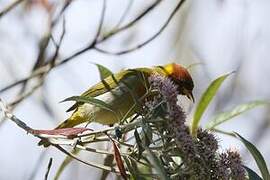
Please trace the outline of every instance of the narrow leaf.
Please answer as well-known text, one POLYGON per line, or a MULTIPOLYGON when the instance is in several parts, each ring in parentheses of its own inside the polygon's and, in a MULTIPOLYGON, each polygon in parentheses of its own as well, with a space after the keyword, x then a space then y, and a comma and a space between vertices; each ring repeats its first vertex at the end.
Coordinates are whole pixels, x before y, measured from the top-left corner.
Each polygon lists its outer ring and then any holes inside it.
POLYGON ((34 130, 33 129, 32 134, 37 135, 43 135, 41 134, 50 135, 61 135, 69 137, 73 137, 86 131, 92 131, 92 129, 86 128, 78 128, 80 127, 76 128, 75 127, 73 128, 65 128, 49 130, 34 130))
POLYGON ((249 180, 263 180, 258 174, 251 169, 245 166, 244 167, 246 171, 247 171, 249 180))
POLYGON ((145 147, 146 150, 149 156, 148 156, 151 161, 152 162, 154 167, 156 171, 160 176, 160 179, 165 180, 169 180, 169 177, 168 177, 163 165, 162 164, 161 162, 155 154, 147 147, 145 147))
POLYGON ((114 112, 112 107, 110 105, 103 101, 95 98, 93 97, 78 96, 74 96, 67 98, 60 102, 73 101, 85 103, 91 104, 101 108, 105 109, 109 111, 114 112))
POLYGON ((145 123, 142 123, 142 141, 144 145, 145 146, 149 146, 151 144, 153 137, 153 133, 151 127, 150 128, 149 124, 145 123))
POLYGON ((268 170, 267 165, 263 157, 257 148, 251 143, 245 139, 237 133, 235 133, 236 135, 245 146, 250 152, 255 160, 257 164, 257 165, 259 168, 261 173, 264 180, 270 180, 270 175, 268 170))
POLYGON ((143 146, 142 141, 138 132, 136 128, 134 132, 134 138, 135 136, 136 143, 138 150, 138 158, 137 156, 138 160, 140 159, 142 154, 144 150, 143 146))
POLYGON ((99 71, 100 79, 102 80, 113 74, 109 69, 104 66, 99 64, 95 64, 97 67, 99 71))
MULTIPOLYGON (((73 158, 70 156, 66 156, 66 157, 60 165, 56 172, 54 179, 54 180, 58 180, 65 169, 70 163, 72 160, 73 162, 73 158)), ((79 154, 80 150, 76 149, 74 149, 70 152, 75 155, 79 154)))
POLYGON ((131 175, 130 179, 133 180, 139 179, 139 176, 137 174, 139 173, 135 170, 137 169, 132 166, 130 161, 129 158, 124 156, 125 157, 123 157, 128 169, 128 173, 129 171, 131 175))
POLYGON ((124 166, 123 161, 121 157, 121 155, 119 149, 114 140, 112 140, 114 151, 114 155, 116 163, 117 166, 120 172, 120 173, 124 180, 127 180, 128 178, 127 174, 126 173, 125 167, 124 166))
POLYGON ((206 127, 209 129, 212 129, 217 126, 241 114, 258 106, 265 105, 268 103, 264 101, 253 101, 248 103, 247 103, 236 106, 235 108, 230 111, 221 113, 217 115, 208 123, 206 127))
POLYGON ((197 135, 197 131, 199 124, 201 118, 206 109, 213 98, 216 94, 219 88, 223 82, 228 76, 232 74, 233 73, 229 73, 229 74, 224 75, 216 79, 209 85, 207 89, 203 94, 197 106, 194 114, 192 123, 191 128, 192 135, 195 136, 197 135))

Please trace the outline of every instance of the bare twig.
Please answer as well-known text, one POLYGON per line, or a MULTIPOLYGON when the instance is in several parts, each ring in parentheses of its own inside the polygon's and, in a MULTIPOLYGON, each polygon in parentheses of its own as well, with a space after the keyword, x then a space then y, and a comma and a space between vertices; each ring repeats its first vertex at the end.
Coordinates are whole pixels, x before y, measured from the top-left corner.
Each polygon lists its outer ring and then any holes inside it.
POLYGON ((24 130, 28 133, 30 133, 34 130, 26 124, 11 113, 7 106, 5 105, 1 98, 0 99, 0 106, 1 110, 3 113, 5 118, 9 119, 15 123, 18 125, 16 126, 18 126, 24 130))
POLYGON ((105 36, 104 36, 102 40, 100 40, 100 42, 104 42, 103 41, 108 39, 112 37, 113 35, 118 34, 118 33, 127 29, 128 29, 133 26, 137 23, 150 12, 153 10, 154 10, 154 8, 158 6, 161 1, 162 0, 158 0, 151 5, 145 10, 135 18, 125 25, 117 29, 105 36))
POLYGON ((176 13, 180 8, 185 1, 186 0, 181 0, 175 8, 169 17, 164 24, 159 30, 158 32, 157 32, 151 37, 147 40, 137 45, 136 46, 129 49, 117 52, 113 52, 106 50, 103 49, 95 46, 94 49, 100 52, 108 54, 117 55, 121 55, 126 54, 139 49, 143 47, 152 41, 158 36, 162 33, 169 23, 176 13))
MULTIPOLYGON (((18 95, 16 99, 11 102, 10 102, 8 106, 11 108, 14 108, 15 106, 26 98, 33 94, 37 89, 43 85, 44 81, 44 74, 40 74, 39 78, 38 83, 29 90, 27 91, 29 92, 24 92, 25 90, 26 83, 28 80, 25 81, 25 83, 24 83, 20 93, 18 95)), ((62 42, 63 41, 66 30, 65 25, 65 17, 63 20, 62 30, 63 29, 62 33, 60 37, 59 43, 56 43, 55 41, 56 48, 55 52, 49 61, 50 63, 50 68, 51 70, 54 66, 57 58, 59 54, 59 52, 62 42)), ((38 66, 34 66, 34 69, 36 69, 36 67, 39 67, 39 64, 38 66)), ((36 62, 41 62, 39 61, 38 61, 36 62)))
POLYGON ((98 28, 96 35, 93 42, 90 44, 96 44, 96 42, 97 42, 100 35, 102 31, 102 27, 104 22, 106 10, 106 2, 107 4, 106 0, 103 0, 103 5, 102 9, 100 22, 98 28))
POLYGON ((47 169, 44 179, 45 180, 49 179, 48 178, 49 173, 51 168, 53 159, 51 158, 50 158, 47 168, 47 169))
POLYGON ((61 10, 54 20, 52 20, 51 26, 54 27, 60 19, 61 16, 62 18, 62 16, 68 7, 69 7, 73 0, 65 0, 65 2, 61 10))
POLYGON ((119 29, 119 27, 120 27, 122 23, 125 19, 126 18, 128 13, 129 13, 130 8, 131 8, 134 1, 133 0, 129 0, 129 2, 124 12, 120 18, 118 22, 113 29, 119 29))
POLYGON ((13 109, 16 105, 26 98, 33 94, 33 92, 34 92, 43 84, 44 80, 41 79, 40 81, 27 92, 25 92, 21 94, 18 95, 13 101, 8 104, 9 107, 13 109))
POLYGON ((119 171, 112 167, 109 167, 102 165, 94 163, 92 163, 84 161, 70 153, 60 146, 61 145, 51 143, 50 140, 50 139, 43 138, 41 134, 35 134, 36 130, 35 130, 30 127, 25 123, 19 119, 9 111, 7 107, 1 99, 0 100, 0 108, 4 115, 4 117, 12 121, 17 125, 28 133, 32 134, 34 136, 46 141, 50 142, 52 146, 56 147, 59 150, 69 156, 87 165, 98 168, 104 170, 111 171, 109 172, 119 173, 119 171))
MULTIPOLYGON (((102 38, 100 40, 94 41, 88 45, 88 46, 81 49, 76 52, 68 57, 63 59, 62 61, 56 61, 54 67, 57 67, 65 64, 71 60, 88 51, 89 50, 93 49, 96 45, 101 43, 109 39, 119 33, 123 31, 128 29, 134 25, 140 20, 147 14, 155 8, 161 1, 162 0, 158 0, 150 6, 144 11, 134 19, 128 23, 124 26, 116 30, 115 30, 102 38)), ((0 93, 2 93, 18 85, 26 82, 33 78, 34 78, 43 74, 48 74, 51 69, 52 68, 50 64, 47 63, 40 67, 36 69, 27 77, 21 79, 17 81, 12 83, 9 85, 5 87, 0 90, 0 93)))
POLYGON ((55 65, 55 61, 56 63, 57 58, 59 55, 59 51, 63 41, 66 31, 66 21, 64 16, 62 26, 62 32, 60 38, 59 43, 56 43, 56 42, 51 34, 51 39, 52 39, 56 47, 55 53, 54 54, 49 62, 50 62, 51 66, 52 69, 55 65))
POLYGON ((0 14, 0 19, 9 12, 16 7, 25 0, 16 0, 13 2, 5 8, 3 8, 5 9, 1 11, 0 14))
POLYGON ((70 153, 70 152, 67 151, 59 145, 54 145, 53 143, 52 145, 65 154, 80 162, 82 162, 84 164, 97 168, 103 170, 109 171, 115 173, 119 173, 119 171, 112 167, 105 166, 100 164, 92 163, 84 161, 70 153))
MULTIPOLYGON (((43 66, 46 60, 46 53, 52 34, 53 29, 61 17, 68 6, 70 5, 71 1, 72 0, 67 0, 64 5, 59 14, 58 14, 54 20, 50 20, 52 19, 52 15, 50 12, 49 17, 49 25, 48 30, 40 40, 39 45, 39 52, 36 61, 33 66, 32 70, 32 74, 38 68, 43 66)), ((52 66, 51 68, 53 68, 54 65, 57 57, 60 46, 60 45, 56 48, 54 55, 49 62, 50 62, 52 66)), ((26 81, 22 83, 22 86, 20 92, 17 94, 21 94, 25 91, 28 81, 26 81)), ((63 21, 63 31, 60 38, 60 42, 59 44, 61 44, 65 33, 65 18, 63 21)), ((40 76, 40 81, 43 79, 42 74, 40 76)), ((40 87, 42 85, 41 83, 40 87)))
POLYGON ((51 65, 49 64, 47 64, 37 69, 31 73, 28 77, 24 78, 21 79, 17 81, 12 83, 9 85, 5 87, 0 90, 0 93, 2 93, 12 88, 29 80, 41 75, 42 74, 48 73, 51 69, 50 68, 51 65))

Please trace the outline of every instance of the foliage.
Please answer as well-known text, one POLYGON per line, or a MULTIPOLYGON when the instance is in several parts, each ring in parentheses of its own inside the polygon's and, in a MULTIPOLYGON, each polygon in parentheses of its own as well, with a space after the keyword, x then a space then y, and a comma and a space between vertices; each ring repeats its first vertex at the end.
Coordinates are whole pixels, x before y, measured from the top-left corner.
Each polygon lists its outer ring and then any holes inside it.
MULTIPOLYGON (((223 82, 231 73, 222 76, 213 81, 204 93, 196 108, 190 134, 189 127, 185 124, 186 116, 181 107, 177 103, 177 88, 175 84, 168 79, 157 75, 152 76, 148 79, 151 85, 148 93, 154 92, 160 92, 153 97, 142 102, 144 105, 140 113, 132 118, 129 118, 120 125, 114 128, 110 128, 102 132, 94 132, 88 134, 79 137, 87 139, 81 139, 79 144, 85 148, 90 143, 95 143, 107 136, 113 146, 116 165, 118 167, 123 178, 138 179, 206 179, 245 179, 249 177, 251 179, 257 179, 261 177, 250 169, 242 164, 240 154, 236 151, 228 150, 220 152, 217 139, 213 132, 199 128, 199 122, 202 115, 223 82), (90 140, 90 135, 95 135, 94 139, 90 140)), ((216 126, 225 122, 232 118, 260 105, 265 105, 267 102, 255 101, 235 107, 232 111, 216 115, 207 127, 214 130, 216 126)), ((266 165, 263 158, 257 149, 253 145, 238 134, 236 134, 252 153, 261 171, 263 178, 266 179, 269 175, 266 165)), ((93 104, 106 108, 111 108, 102 102, 96 101, 89 99, 88 103, 93 104)), ((87 102, 87 99, 71 98, 67 100, 74 100, 78 102, 87 102)), ((104 77, 103 72, 108 72, 100 69, 100 77, 104 77)), ((65 160, 65 166, 67 165, 65 160)))
MULTIPOLYGON (((253 156, 261 172, 262 178, 254 171, 243 164, 240 154, 235 150, 230 149, 223 151, 220 150, 216 136, 212 130, 216 130, 215 127, 248 110, 268 103, 261 101, 255 101, 238 106, 231 111, 219 114, 214 117, 212 121, 207 125, 208 129, 204 129, 199 126, 200 119, 221 85, 229 74, 223 75, 212 82, 204 93, 196 108, 192 124, 190 127, 186 125, 187 118, 186 114, 178 103, 178 94, 177 87, 169 78, 154 74, 147 79, 150 85, 144 97, 137 100, 139 111, 132 117, 123 119, 120 124, 98 131, 93 131, 88 128, 67 128, 52 130, 35 130, 31 128, 19 119, 9 112, 7 108, 1 103, 1 107, 6 117, 10 119, 23 129, 47 142, 58 149, 62 152, 68 155, 57 171, 55 179, 59 178, 67 165, 74 159, 87 165, 101 169, 107 173, 103 173, 103 178, 107 178, 108 172, 116 173, 124 179, 236 179, 262 179, 269 180, 269 172, 264 158, 255 146, 237 133, 228 133, 240 139, 253 156), (78 155, 79 151, 86 151, 108 156, 104 165, 80 159, 78 155), (114 151, 92 148, 88 145, 101 143, 99 142, 108 142, 114 151), (73 150, 69 152, 61 146, 63 145, 72 146, 73 150), (114 163, 110 156, 114 156, 114 163)), ((64 101, 72 101, 88 103, 113 112, 112 107, 100 100, 93 98, 82 98, 73 96, 64 101)), ((109 71, 98 65, 101 78, 110 75, 109 71)), ((51 166, 48 164, 48 174, 51 166)))

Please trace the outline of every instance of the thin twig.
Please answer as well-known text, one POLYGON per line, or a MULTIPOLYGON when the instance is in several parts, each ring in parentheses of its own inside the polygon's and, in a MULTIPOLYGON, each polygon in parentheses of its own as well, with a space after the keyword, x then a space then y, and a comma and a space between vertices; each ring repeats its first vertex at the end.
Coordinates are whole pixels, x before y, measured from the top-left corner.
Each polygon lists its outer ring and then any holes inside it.
POLYGON ((117 52, 113 52, 100 48, 96 46, 95 45, 94 49, 102 53, 114 55, 123 55, 139 49, 143 47, 151 42, 162 33, 167 26, 171 21, 171 20, 178 11, 182 5, 185 1, 186 0, 181 0, 175 8, 169 17, 160 29, 151 37, 145 41, 137 45, 136 46, 126 50, 124 50, 117 52))
MULTIPOLYGON (((59 55, 59 51, 63 41, 66 31, 66 21, 64 16, 62 26, 62 32, 60 38, 59 43, 56 43, 54 40, 54 43, 56 47, 56 48, 55 52, 50 61, 51 67, 52 69, 55 65, 55 61, 56 63, 57 58, 59 55)), ((51 37, 53 37, 52 35, 51 37)))
POLYGON ((107 1, 105 0, 103 0, 103 5, 101 15, 100 21, 98 22, 100 22, 98 28, 96 35, 92 44, 96 44, 96 42, 97 42, 100 35, 102 31, 102 28, 105 18, 106 9, 106 5, 107 1))
POLYGON ((127 15, 129 12, 130 8, 131 8, 134 1, 133 0, 129 0, 129 2, 124 12, 120 18, 118 22, 113 29, 119 29, 119 25, 120 27, 123 21, 124 21, 127 16, 127 15))
POLYGON ((49 173, 51 168, 53 159, 51 158, 50 158, 47 168, 47 169, 44 179, 45 180, 49 179, 48 178, 49 173))
POLYGON ((54 27, 60 19, 60 17, 62 17, 67 8, 68 8, 73 0, 66 0, 61 10, 54 20, 52 21, 51 26, 54 27))
POLYGON ((5 8, 3 8, 5 9, 1 11, 0 14, 0 18, 1 18, 13 9, 18 6, 18 5, 24 1, 25 0, 17 0, 13 2, 5 8))
MULTIPOLYGON (((41 135, 33 133, 36 131, 30 127, 25 123, 19 119, 14 115, 11 113, 10 112, 0 97, 0 106, 2 112, 3 110, 4 117, 5 117, 12 121, 17 125, 28 133, 32 134, 34 136, 39 138, 43 140, 47 140, 49 142, 51 141, 48 139, 43 138, 41 135)), ((102 165, 94 163, 92 163, 84 161, 70 153, 60 146, 61 145, 51 143, 51 145, 55 147, 62 152, 71 157, 77 160, 78 161, 90 166, 100 169, 109 171, 115 173, 119 173, 119 171, 112 167, 109 167, 102 165)))
POLYGON ((42 85, 44 81, 41 79, 40 81, 27 92, 23 92, 25 93, 19 95, 18 97, 17 95, 17 98, 13 100, 13 101, 8 104, 8 106, 12 108, 22 101, 23 100, 33 94, 33 92, 42 86, 42 85))
MULTIPOLYGON (((99 44, 109 39, 119 33, 125 30, 127 30, 134 25, 140 20, 147 14, 155 8, 161 1, 162 0, 159 0, 154 3, 147 9, 133 20, 124 26, 116 30, 115 30, 102 38, 95 43, 92 43, 86 47, 83 48, 79 50, 73 54, 66 58, 65 58, 61 61, 56 61, 54 67, 57 67, 63 65, 73 59, 84 53, 89 50, 94 48, 97 45, 95 44, 99 44)), ((5 87, 0 90, 0 93, 2 93, 18 85, 43 74, 48 74, 52 67, 51 66, 51 65, 47 63, 42 66, 38 68, 34 71, 27 77, 21 79, 17 81, 12 83, 9 85, 5 87)))
POLYGON ((120 32, 125 30, 128 29, 133 26, 137 23, 151 11, 155 9, 154 8, 158 6, 161 1, 162 0, 158 0, 155 2, 140 14, 135 18, 125 25, 124 26, 117 29, 113 31, 107 35, 103 37, 104 38, 100 40, 99 43, 109 39, 114 35, 119 33, 120 32))
POLYGON ((82 163, 90 166, 93 167, 103 170, 109 171, 115 173, 119 173, 119 171, 112 167, 105 166, 100 164, 92 163, 84 161, 76 156, 75 156, 69 152, 67 151, 59 145, 52 144, 52 145, 65 154, 80 162, 82 162, 82 163))
MULTIPOLYGON (((27 79, 25 82, 25 83, 24 83, 20 93, 19 93, 17 98, 10 103, 9 104, 8 106, 12 109, 19 103, 25 99, 26 98, 33 94, 38 88, 42 86, 44 82, 44 78, 43 75, 45 74, 40 74, 40 77, 38 83, 34 86, 27 92, 25 94, 24 90, 26 86, 26 82, 29 82, 28 81, 27 79)), ((57 58, 59 54, 59 50, 61 46, 62 42, 63 41, 66 30, 65 25, 65 17, 63 20, 63 28, 62 33, 60 37, 59 43, 57 44, 56 42, 56 49, 54 54, 50 60, 50 68, 48 69, 52 69, 54 66, 57 58)), ((34 66, 34 70, 35 68, 37 66, 34 66)), ((39 61, 38 61, 36 62, 41 62, 39 61)))

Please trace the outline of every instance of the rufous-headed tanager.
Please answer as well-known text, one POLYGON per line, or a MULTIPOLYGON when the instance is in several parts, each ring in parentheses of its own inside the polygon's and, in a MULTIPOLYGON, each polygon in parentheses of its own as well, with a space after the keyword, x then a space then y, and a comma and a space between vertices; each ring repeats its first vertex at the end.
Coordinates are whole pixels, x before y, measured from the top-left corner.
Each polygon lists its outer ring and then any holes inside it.
MULTIPOLYGON (((144 97, 149 87, 148 78, 150 75, 155 74, 163 75, 169 78, 178 86, 178 90, 179 94, 187 96, 190 100, 194 101, 194 98, 192 92, 194 86, 193 81, 187 69, 180 65, 175 63, 171 63, 163 66, 157 66, 150 68, 142 67, 144 68, 139 68, 123 70, 115 74, 109 76, 86 91, 80 96, 85 97, 92 97, 102 101, 114 109, 110 110, 88 103, 76 102, 72 107, 67 110, 67 112, 73 111, 72 115, 66 120, 61 123, 56 129, 63 128, 69 128, 87 122, 96 122, 105 125, 112 125, 120 121, 124 117, 129 117, 136 113, 137 108, 133 108, 136 104, 140 98, 144 97)), ((39 144, 43 144, 42 140, 39 144)))

